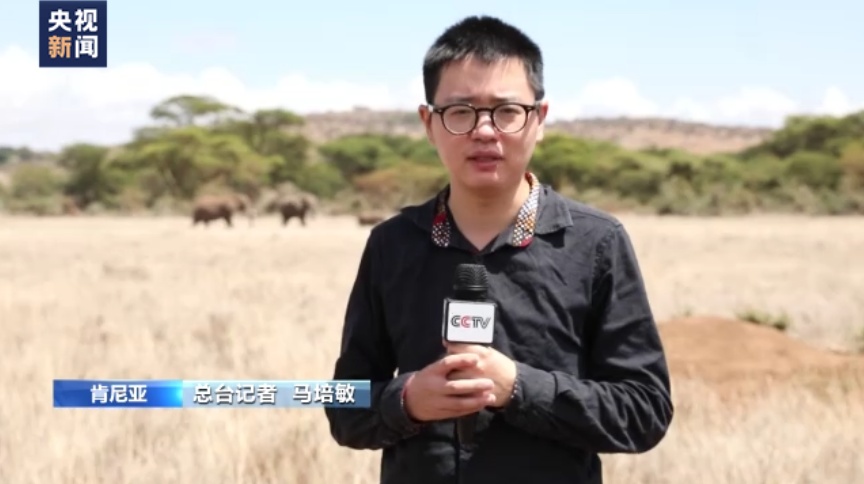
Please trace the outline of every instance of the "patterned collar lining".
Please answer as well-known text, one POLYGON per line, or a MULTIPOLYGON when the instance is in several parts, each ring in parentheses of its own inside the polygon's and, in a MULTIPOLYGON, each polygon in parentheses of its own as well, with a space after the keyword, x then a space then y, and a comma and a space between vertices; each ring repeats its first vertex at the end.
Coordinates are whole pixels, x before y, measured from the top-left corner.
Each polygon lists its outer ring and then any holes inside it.
MULTIPOLYGON (((529 195, 517 214, 515 226, 508 243, 516 247, 525 247, 530 244, 533 239, 539 204, 538 204, 541 187, 537 177, 532 172, 526 172, 525 177, 531 187, 529 195)), ((440 247, 448 247, 450 242, 451 228, 448 218, 446 204, 449 194, 449 186, 440 192, 437 198, 436 211, 432 228, 432 237, 434 244, 440 247)))

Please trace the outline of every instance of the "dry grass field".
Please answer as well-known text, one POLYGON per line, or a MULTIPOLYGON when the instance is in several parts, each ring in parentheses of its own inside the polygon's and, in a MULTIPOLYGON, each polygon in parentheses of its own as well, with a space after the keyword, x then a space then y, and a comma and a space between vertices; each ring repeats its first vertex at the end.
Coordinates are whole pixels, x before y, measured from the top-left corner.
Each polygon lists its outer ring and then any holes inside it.
MULTIPOLYGON (((338 347, 344 305, 368 230, 350 218, 315 218, 308 227, 280 227, 276 219, 259 219, 253 228, 240 220, 232 231, 220 225, 192 230, 187 219, 0 218, 0 350, 3 356, 0 413, 0 482, 12 484, 253 483, 377 483, 378 454, 338 448, 330 439, 323 410, 79 410, 51 408, 52 378, 303 379, 329 378, 338 347)), ((732 219, 683 219, 622 216, 638 250, 673 369, 676 416, 668 437, 655 450, 639 456, 603 456, 608 484, 669 483, 794 483, 847 484, 864 482, 864 380, 859 359, 830 350, 850 349, 864 326, 864 219, 760 217, 732 219), (748 323, 700 316, 732 317, 745 310, 788 315, 791 325, 786 333, 748 323)))

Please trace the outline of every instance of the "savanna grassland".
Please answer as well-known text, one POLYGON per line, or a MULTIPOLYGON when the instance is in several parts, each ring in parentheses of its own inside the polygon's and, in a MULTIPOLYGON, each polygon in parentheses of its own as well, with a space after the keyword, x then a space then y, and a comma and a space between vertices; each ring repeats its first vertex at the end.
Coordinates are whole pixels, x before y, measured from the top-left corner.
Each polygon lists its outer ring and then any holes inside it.
MULTIPOLYGON (((251 227, 241 218, 230 231, 220 224, 192 229, 187 218, 0 217, 0 351, 3 355, 0 418, 0 482, 14 484, 248 483, 377 483, 378 453, 341 449, 330 438, 323 410, 80 410, 51 408, 52 378, 329 379, 338 349, 344 306, 368 228, 358 226, 354 218, 314 217, 308 227, 280 227, 276 218, 261 218, 251 227)), ((864 376, 859 358, 851 355, 864 333, 864 219, 796 217, 687 218, 621 215, 637 248, 672 366, 676 416, 667 438, 647 455, 602 457, 609 484, 665 483, 864 483, 864 376), (762 323, 734 321, 737 316, 762 323)))

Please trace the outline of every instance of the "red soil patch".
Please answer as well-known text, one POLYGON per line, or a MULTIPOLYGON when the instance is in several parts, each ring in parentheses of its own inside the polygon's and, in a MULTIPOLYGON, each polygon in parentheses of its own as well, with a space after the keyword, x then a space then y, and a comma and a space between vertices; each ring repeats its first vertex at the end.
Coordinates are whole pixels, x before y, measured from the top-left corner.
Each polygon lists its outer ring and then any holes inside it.
POLYGON ((794 377, 806 377, 844 374, 848 372, 864 375, 864 357, 842 354, 812 346, 790 337, 778 330, 738 320, 715 317, 690 317, 664 322, 658 325, 666 351, 673 379, 688 378, 725 386, 743 383, 747 380, 788 380, 794 377))

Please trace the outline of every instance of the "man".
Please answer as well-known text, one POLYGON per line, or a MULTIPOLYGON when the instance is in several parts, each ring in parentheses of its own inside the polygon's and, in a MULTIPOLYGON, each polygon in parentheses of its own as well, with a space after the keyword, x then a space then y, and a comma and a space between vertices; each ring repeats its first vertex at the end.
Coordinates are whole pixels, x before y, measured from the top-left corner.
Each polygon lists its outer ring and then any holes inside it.
POLYGON ((438 196, 421 205, 408 208, 371 230, 348 303, 341 350, 333 378, 372 380, 372 400, 370 409, 327 409, 333 438, 341 445, 356 449, 383 449, 381 483, 439 483, 601 483, 602 475, 598 453, 635 453, 650 450, 664 437, 674 414, 667 365, 634 252, 624 227, 610 215, 563 197, 533 176, 527 168, 549 107, 544 98, 541 51, 521 31, 492 17, 471 17, 447 29, 428 51, 423 68, 427 104, 419 109, 428 136, 449 173, 449 184, 438 196), (467 262, 484 263, 489 275, 489 296, 501 307, 492 347, 441 343, 442 300, 451 295, 455 266, 467 262), (455 419, 478 412, 475 443, 461 446, 454 435, 455 419))

